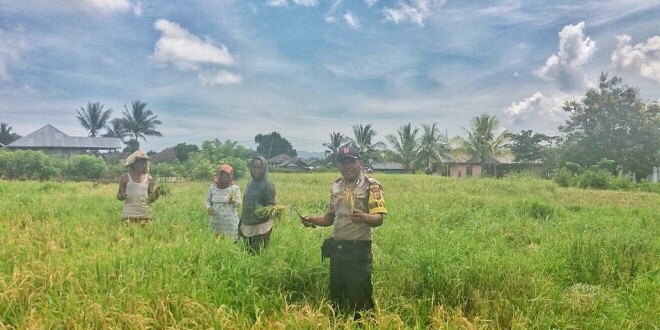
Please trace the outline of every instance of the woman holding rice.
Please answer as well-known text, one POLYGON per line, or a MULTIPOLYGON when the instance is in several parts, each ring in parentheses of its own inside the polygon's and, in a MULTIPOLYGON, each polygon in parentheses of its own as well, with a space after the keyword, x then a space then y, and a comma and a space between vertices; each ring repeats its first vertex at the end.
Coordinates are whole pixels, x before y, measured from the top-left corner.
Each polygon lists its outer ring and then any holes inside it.
POLYGON ((268 163, 264 157, 257 156, 250 162, 250 169, 251 179, 248 183, 243 198, 243 207, 239 227, 239 234, 244 237, 244 241, 248 249, 252 253, 259 253, 261 249, 268 245, 273 226, 273 221, 268 215, 257 211, 264 208, 275 205, 275 187, 268 177, 268 163))
POLYGON ((233 168, 227 164, 222 164, 219 169, 217 175, 214 179, 214 183, 209 188, 205 204, 209 218, 209 227, 214 234, 227 236, 237 241, 238 238, 238 224, 239 222, 237 210, 241 205, 241 192, 239 186, 233 182, 233 168))

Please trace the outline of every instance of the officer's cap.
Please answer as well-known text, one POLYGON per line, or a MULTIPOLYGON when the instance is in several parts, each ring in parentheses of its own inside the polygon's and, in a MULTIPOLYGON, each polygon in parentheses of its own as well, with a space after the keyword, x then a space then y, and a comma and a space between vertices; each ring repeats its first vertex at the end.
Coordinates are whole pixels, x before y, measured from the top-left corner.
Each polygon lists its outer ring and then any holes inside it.
POLYGON ((352 146, 348 145, 346 146, 340 147, 337 153, 337 159, 341 159, 347 157, 355 159, 359 159, 360 157, 359 150, 352 146))

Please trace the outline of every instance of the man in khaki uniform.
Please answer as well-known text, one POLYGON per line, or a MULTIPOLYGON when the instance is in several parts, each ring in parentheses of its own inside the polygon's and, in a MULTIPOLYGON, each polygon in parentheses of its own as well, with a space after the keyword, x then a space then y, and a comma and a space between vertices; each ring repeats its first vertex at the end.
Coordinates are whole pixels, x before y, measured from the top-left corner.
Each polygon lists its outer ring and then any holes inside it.
POLYGON ((322 249, 322 256, 330 258, 330 293, 333 304, 336 308, 354 313, 356 319, 360 318, 360 312, 372 310, 374 306, 372 295, 373 290, 371 278, 373 257, 371 247, 373 228, 382 225, 386 211, 382 189, 378 181, 363 174, 359 152, 355 147, 345 146, 338 150, 338 164, 342 177, 332 183, 330 203, 327 211, 324 215, 314 216, 307 215, 302 217, 303 225, 310 227, 334 225, 332 236, 324 242, 322 249))

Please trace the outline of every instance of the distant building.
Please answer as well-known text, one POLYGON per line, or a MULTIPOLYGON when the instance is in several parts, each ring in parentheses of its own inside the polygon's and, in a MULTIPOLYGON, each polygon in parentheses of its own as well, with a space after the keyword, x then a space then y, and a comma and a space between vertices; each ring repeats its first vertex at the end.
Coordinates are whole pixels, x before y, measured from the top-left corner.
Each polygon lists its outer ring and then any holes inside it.
POLYGON ((409 170, 405 170, 404 165, 400 163, 392 162, 389 162, 385 163, 373 163, 370 168, 373 172, 390 173, 410 173, 413 172, 409 170))
POLYGON ((300 171, 309 170, 310 166, 306 162, 299 158, 294 157, 284 154, 280 154, 269 159, 268 162, 269 167, 274 168, 286 169, 296 171, 300 171))
POLYGON ((169 147, 151 156, 151 161, 154 163, 170 163, 174 162, 177 158, 176 159, 176 154, 175 147, 169 147))
POLYGON ((7 145, 6 148, 14 150, 40 150, 48 155, 69 158, 79 155, 86 154, 89 152, 108 151, 115 151, 122 148, 121 140, 117 138, 101 137, 71 137, 49 124, 7 145))

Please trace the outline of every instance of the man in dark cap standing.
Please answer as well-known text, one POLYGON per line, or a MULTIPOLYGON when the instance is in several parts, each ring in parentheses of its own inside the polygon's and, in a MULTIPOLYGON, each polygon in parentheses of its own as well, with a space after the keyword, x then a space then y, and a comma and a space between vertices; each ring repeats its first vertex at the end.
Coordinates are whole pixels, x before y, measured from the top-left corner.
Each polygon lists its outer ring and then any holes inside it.
POLYGON ((330 257, 330 293, 333 304, 338 309, 354 313, 355 319, 359 319, 362 312, 373 310, 374 306, 372 295, 373 290, 371 278, 373 262, 373 256, 371 246, 373 235, 373 228, 382 225, 386 211, 382 188, 378 181, 363 174, 359 151, 353 146, 339 147, 337 159, 341 177, 332 183, 330 201, 326 214, 315 216, 307 215, 302 217, 302 224, 308 227, 321 226, 334 226, 332 236, 324 241, 322 249, 322 257, 330 257))

